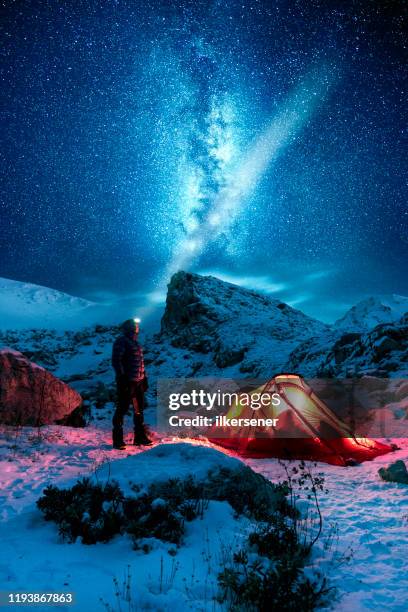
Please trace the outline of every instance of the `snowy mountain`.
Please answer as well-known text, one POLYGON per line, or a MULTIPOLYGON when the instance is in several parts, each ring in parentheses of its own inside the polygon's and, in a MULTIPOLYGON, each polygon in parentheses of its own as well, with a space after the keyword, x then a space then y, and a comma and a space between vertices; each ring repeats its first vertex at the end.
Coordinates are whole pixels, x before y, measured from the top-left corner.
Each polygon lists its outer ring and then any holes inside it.
POLYGON ((389 295, 370 297, 361 301, 354 306, 342 317, 334 324, 337 329, 348 331, 367 331, 379 324, 390 323, 395 322, 408 312, 408 297, 393 294, 389 295))
POLYGON ((298 372, 304 376, 337 377, 354 376, 364 374, 382 377, 405 377, 408 373, 408 297, 396 295, 369 297, 354 306, 332 326, 329 333, 315 336, 299 344, 292 353, 287 364, 288 369, 298 372))
MULTIPOLYGON (((268 378, 279 372, 295 372, 307 377, 325 376, 345 376, 367 374, 383 377, 402 377, 408 374, 408 324, 406 316, 396 318, 398 309, 403 310, 408 299, 397 295, 386 303, 384 298, 371 298, 360 303, 333 326, 322 323, 275 299, 212 277, 180 272, 173 276, 168 286, 167 300, 159 334, 141 338, 151 385, 149 392, 151 406, 154 402, 153 389, 158 378, 214 376, 226 378, 268 378), (385 322, 377 323, 383 311, 385 322)), ((88 316, 91 321, 97 311, 92 303, 48 289, 11 281, 1 281, 0 307, 8 313, 2 321, 2 329, 12 327, 11 303, 19 318, 20 329, 0 333, 0 345, 16 349, 71 384, 84 396, 96 394, 101 404, 113 396, 113 374, 110 362, 111 346, 119 328, 113 325, 85 324, 88 316), (31 320, 32 329, 21 329, 23 317, 25 322, 31 320), (40 327, 60 327, 58 331, 40 327)))
POLYGON ((0 328, 5 329, 10 329, 34 327, 67 329, 78 324, 78 318, 86 320, 91 312, 97 306, 92 302, 59 291, 38 285, 2 278, 0 278, 0 328))
POLYGON ((297 346, 290 356, 286 365, 288 370, 296 372, 306 377, 345 377, 366 375, 382 377, 405 378, 408 374, 408 316, 405 315, 393 323, 379 324, 369 331, 353 332, 345 332, 341 330, 333 330, 328 334, 311 338, 297 346))
POLYGON ((54 329, 60 331, 81 329, 98 324, 109 325, 116 325, 121 321, 136 315, 142 317, 144 322, 144 329, 154 330, 158 328, 158 319, 159 310, 152 310, 150 303, 143 292, 132 292, 128 295, 116 295, 106 296, 103 301, 94 302, 53 289, 38 285, 8 279, 0 277, 0 330, 54 329))
POLYGON ((179 272, 169 282, 165 311, 162 320, 161 331, 152 341, 148 357, 159 376, 164 376, 163 372, 172 372, 172 376, 204 376, 212 375, 224 377, 235 376, 241 378, 261 376, 269 377, 281 370, 288 357, 298 344, 314 335, 325 334, 330 330, 329 326, 314 319, 278 300, 234 285, 210 276, 179 272))
POLYGON ((279 371, 295 372, 308 377, 322 376, 326 377, 368 374, 384 377, 403 377, 408 371, 408 326, 406 317, 397 318, 398 309, 403 310, 408 298, 394 296, 394 308, 374 298, 365 302, 365 307, 358 305, 354 317, 345 315, 342 325, 326 325, 277 300, 213 278, 180 272, 173 276, 169 285, 161 332, 150 344, 148 357, 155 377, 200 376, 212 376, 246 378, 251 377, 269 378, 279 371), (385 322, 377 325, 383 308, 385 313, 385 322), (359 327, 359 331, 352 331, 351 318, 359 327), (388 321, 391 316, 395 317, 392 323, 388 321), (368 329, 370 320, 375 324, 368 329))

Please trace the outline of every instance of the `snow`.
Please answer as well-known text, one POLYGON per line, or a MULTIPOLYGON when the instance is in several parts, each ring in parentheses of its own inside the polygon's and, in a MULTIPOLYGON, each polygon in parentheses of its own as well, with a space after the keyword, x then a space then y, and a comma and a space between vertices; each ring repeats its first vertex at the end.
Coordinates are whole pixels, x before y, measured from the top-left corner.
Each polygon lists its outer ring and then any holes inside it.
POLYGON ((408 311, 408 297, 392 294, 393 295, 373 296, 369 297, 359 302, 348 311, 334 325, 335 328, 343 331, 366 331, 374 327, 379 324, 396 322, 399 319, 408 311))
MULTIPOLYGON (((174 546, 156 541, 148 554, 134 550, 128 537, 117 537, 109 543, 90 546, 61 544, 55 525, 45 522, 34 504, 48 483, 70 486, 81 476, 89 474, 100 482, 115 478, 128 493, 133 482, 145 486, 154 481, 193 474, 199 479, 216 466, 235 467, 242 460, 207 443, 198 441, 176 442, 167 438, 145 450, 129 445, 124 453, 111 449, 109 422, 104 421, 84 429, 55 426, 44 427, 38 440, 37 429, 24 428, 17 434, 10 428, 2 428, 0 439, 0 539, 2 543, 0 554, 0 583, 3 589, 72 590, 76 593, 78 610, 103 609, 100 599, 114 605, 113 577, 121 582, 129 564, 133 586, 141 610, 188 610, 215 610, 212 598, 215 593, 217 569, 223 556, 238 548, 248 528, 247 519, 237 519, 226 502, 211 502, 202 519, 189 523, 184 543, 173 557, 174 546)), ((349 546, 354 552, 350 562, 331 568, 331 580, 339 589, 341 597, 335 608, 339 612, 378 610, 404 611, 408 589, 408 575, 404 570, 408 548, 408 487, 382 481, 377 474, 378 468, 398 459, 408 461, 408 441, 394 440, 404 447, 394 453, 357 466, 344 468, 319 464, 312 471, 324 474, 328 493, 319 496, 325 523, 324 537, 328 537, 331 525, 336 522, 340 536, 339 545, 340 553, 346 553, 349 546)), ((276 459, 248 460, 244 462, 274 482, 278 482, 285 477, 281 464, 276 459)), ((316 546, 313 565, 327 566, 324 538, 316 546)))
POLYGON ((131 292, 129 295, 105 295, 103 301, 92 301, 79 297, 73 296, 59 290, 30 283, 0 277, 0 331, 12 329, 16 330, 39 329, 52 329, 60 331, 75 330, 95 324, 115 325, 128 318, 134 317, 136 312, 142 316, 144 328, 152 332, 157 329, 161 304, 150 305, 149 296, 141 292, 135 294, 131 292))
POLYGON ((32 452, 34 431, 24 430, 17 442, 17 450, 12 451, 2 437, 0 470, 2 495, 0 499, 1 507, 0 537, 2 544, 0 552, 0 583, 5 590, 68 591, 75 591, 78 610, 104 609, 99 598, 112 605, 114 601, 113 577, 121 581, 129 565, 140 610, 168 610, 170 606, 177 610, 217 610, 213 598, 216 592, 216 576, 222 554, 238 549, 245 536, 248 519, 235 517, 229 503, 211 501, 202 519, 187 523, 184 543, 175 555, 175 546, 156 540, 143 541, 154 545, 148 554, 133 550, 129 537, 121 536, 106 544, 87 546, 77 543, 69 545, 61 543, 55 525, 44 522, 34 503, 48 482, 66 486, 75 482, 78 476, 91 473, 98 482, 116 479, 125 491, 131 492, 130 483, 138 483, 145 486, 150 482, 192 474, 203 479, 211 468, 238 466, 240 461, 208 447, 182 443, 161 445, 145 451, 133 447, 126 453, 108 450, 106 438, 100 429, 74 430, 69 428, 47 427, 44 433, 44 438, 38 442, 36 453, 32 452))
POLYGON ((210 447, 181 443, 167 443, 162 445, 158 445, 134 456, 127 458, 125 462, 118 461, 108 464, 103 464, 96 475, 103 481, 110 478, 118 482, 124 492, 130 493, 129 483, 139 483, 145 487, 156 480, 172 478, 176 476, 182 478, 192 473, 199 480, 204 479, 209 471, 217 467, 226 467, 235 468, 239 466, 238 460, 210 447))
MULTIPOLYGON (((408 574, 405 569, 408 552, 408 487, 402 484, 388 483, 381 480, 378 474, 378 469, 400 459, 408 463, 408 439, 393 439, 394 443, 402 447, 398 451, 352 467, 341 467, 318 464, 313 470, 323 474, 328 494, 321 494, 319 498, 327 532, 330 524, 336 524, 340 538, 339 547, 343 552, 352 551, 351 560, 335 568, 331 576, 332 584, 338 587, 341 597, 335 608, 336 612, 361 612, 371 610, 391 610, 395 612, 405 612, 408 593, 408 574)), ((277 482, 283 477, 283 471, 275 459, 265 460, 247 460, 246 463, 272 481, 277 482)), ((317 564, 320 556, 327 556, 322 549, 323 540, 317 544, 315 555, 317 564)))
POLYGON ((53 327, 67 329, 72 325, 78 326, 78 319, 86 320, 96 306, 93 302, 45 287, 4 278, 0 278, 0 320, 2 329, 37 327, 53 327))
MULTIPOLYGON (((210 502, 204 518, 187 524, 185 540, 181 549, 173 556, 174 546, 156 541, 156 548, 147 553, 132 550, 132 543, 128 537, 117 537, 109 543, 85 546, 80 543, 64 545, 60 542, 54 526, 43 522, 37 511, 28 512, 0 527, 2 543, 0 570, 2 588, 25 591, 32 590, 49 592, 64 591, 74 591, 76 603, 75 610, 104 610, 103 602, 114 605, 115 599, 114 576, 119 581, 120 587, 129 567, 131 574, 133 599, 139 610, 213 610, 219 609, 212 600, 215 594, 216 562, 208 551, 219 551, 221 536, 224 545, 236 549, 246 522, 235 520, 229 505, 224 502, 210 502)), ((30 609, 44 609, 33 605, 30 609)), ((63 611, 71 608, 59 606, 63 611)))

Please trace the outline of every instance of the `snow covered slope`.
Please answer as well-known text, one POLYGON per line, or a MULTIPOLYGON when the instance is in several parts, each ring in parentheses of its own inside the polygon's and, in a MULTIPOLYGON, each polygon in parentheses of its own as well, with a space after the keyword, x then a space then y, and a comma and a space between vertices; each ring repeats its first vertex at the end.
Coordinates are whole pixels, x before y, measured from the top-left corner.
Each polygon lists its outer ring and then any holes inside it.
POLYGON ((35 327, 68 329, 74 325, 78 325, 78 319, 87 320, 96 304, 87 300, 69 295, 60 291, 37 285, 8 279, 0 278, 0 329, 10 329, 35 327))
POLYGON ((37 285, 4 278, 0 278, 0 331, 22 329, 51 329, 60 331, 71 330, 77 330, 98 324, 109 325, 117 325, 122 321, 135 315, 142 316, 145 330, 153 331, 158 328, 159 308, 152 309, 148 300, 143 292, 120 296, 113 295, 102 302, 95 302, 73 296, 57 290, 37 285))
POLYGON ((341 318, 335 324, 335 328, 347 331, 367 331, 379 324, 392 323, 401 318, 404 314, 408 312, 408 297, 392 294, 394 295, 387 295, 371 297, 361 301, 354 306, 341 318))

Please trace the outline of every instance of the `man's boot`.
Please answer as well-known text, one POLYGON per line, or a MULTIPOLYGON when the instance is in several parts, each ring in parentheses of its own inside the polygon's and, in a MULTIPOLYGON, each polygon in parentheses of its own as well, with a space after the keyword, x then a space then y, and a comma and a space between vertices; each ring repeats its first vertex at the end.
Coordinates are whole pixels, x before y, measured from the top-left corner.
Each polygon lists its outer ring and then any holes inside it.
POLYGON ((115 428, 114 428, 112 433, 113 447, 114 449, 121 450, 125 450, 126 446, 123 439, 123 429, 115 428))
POLYGON ((126 447, 123 437, 123 417, 124 409, 126 409, 126 404, 123 406, 118 404, 114 413, 112 421, 112 428, 113 426, 112 435, 113 449, 124 450, 126 447))
POLYGON ((152 442, 147 435, 146 428, 144 422, 143 415, 135 415, 134 420, 134 445, 138 445, 147 446, 152 444, 152 442))
POLYGON ((126 450, 126 446, 124 442, 114 442, 113 445, 113 449, 120 450, 126 450))

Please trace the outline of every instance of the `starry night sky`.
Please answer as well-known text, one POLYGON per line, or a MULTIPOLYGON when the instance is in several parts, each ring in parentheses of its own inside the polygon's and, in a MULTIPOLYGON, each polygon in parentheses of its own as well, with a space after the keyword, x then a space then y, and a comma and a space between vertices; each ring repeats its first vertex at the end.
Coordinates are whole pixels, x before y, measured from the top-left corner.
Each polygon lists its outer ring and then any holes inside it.
POLYGON ((0 236, 0 276, 41 284, 93 299, 157 292, 177 267, 216 274, 231 281, 264 290, 324 320, 335 320, 353 303, 369 294, 390 293, 408 294, 408 223, 406 177, 406 47, 403 2, 288 0, 193 0, 41 1, 2 1, 2 182, 0 236))

